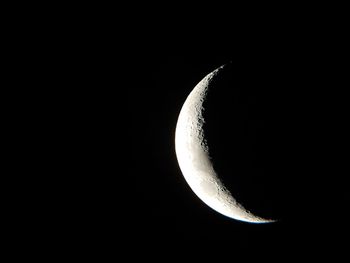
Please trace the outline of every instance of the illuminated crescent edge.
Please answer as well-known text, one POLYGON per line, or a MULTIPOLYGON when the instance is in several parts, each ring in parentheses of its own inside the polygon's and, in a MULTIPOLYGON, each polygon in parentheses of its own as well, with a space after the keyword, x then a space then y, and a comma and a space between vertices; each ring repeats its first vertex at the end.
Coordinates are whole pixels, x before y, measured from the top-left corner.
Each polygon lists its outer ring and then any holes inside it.
POLYGON ((213 80, 225 66, 224 65, 210 73, 199 82, 188 96, 181 110, 176 127, 175 138, 175 146, 178 162, 181 170, 186 181, 193 191, 203 202, 216 211, 228 217, 245 222, 256 223, 266 223, 275 222, 274 220, 266 219, 256 216, 247 210, 240 204, 236 201, 230 192, 221 181, 213 167, 209 153, 209 149, 205 138, 205 134, 203 128, 205 121, 203 117, 203 104, 206 98, 210 85, 213 80))

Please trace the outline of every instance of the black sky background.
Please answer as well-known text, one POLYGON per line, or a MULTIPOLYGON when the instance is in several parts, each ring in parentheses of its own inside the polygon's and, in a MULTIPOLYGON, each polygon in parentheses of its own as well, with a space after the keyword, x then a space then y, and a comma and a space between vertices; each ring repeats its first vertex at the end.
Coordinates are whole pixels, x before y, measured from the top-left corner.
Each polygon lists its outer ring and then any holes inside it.
MULTIPOLYGON (((335 25, 306 16, 309 23, 296 24, 300 17, 293 15, 281 24, 282 9, 275 18, 255 9, 262 17, 255 17, 250 8, 247 15, 237 16, 240 10, 227 8, 227 13, 219 11, 216 18, 210 4, 207 13, 188 11, 189 23, 180 11, 168 17, 166 10, 150 7, 150 13, 135 5, 130 15, 118 8, 121 15, 115 13, 115 8, 101 20, 91 12, 76 11, 88 17, 83 19, 73 15, 78 23, 71 23, 59 14, 52 25, 39 17, 36 25, 20 21, 20 28, 28 27, 27 34, 12 31, 21 38, 15 40, 14 51, 5 50, 13 64, 20 67, 23 73, 11 75, 14 95, 9 110, 19 115, 11 118, 14 139, 10 141, 12 151, 25 160, 12 163, 15 184, 7 198, 18 200, 18 204, 11 205, 14 227, 4 226, 11 231, 12 238, 32 250, 30 244, 41 252, 47 248, 58 250, 53 256, 67 249, 81 256, 102 247, 97 256, 110 252, 119 259, 121 252, 143 258, 142 248, 154 255, 162 256, 163 247, 168 248, 164 262, 176 255, 184 256, 181 246, 202 257, 221 254, 230 262, 237 260, 237 253, 242 252, 243 259, 252 256, 265 259, 275 255, 280 263, 287 261, 290 255, 318 254, 331 248, 347 249, 349 196, 348 183, 348 46, 345 41, 347 31, 335 25), (227 75, 236 86, 226 86, 219 92, 211 94, 206 113, 212 122, 208 134, 218 170, 229 171, 239 181, 231 181, 225 173, 221 174, 245 205, 258 214, 282 217, 278 223, 257 225, 237 221, 226 217, 211 209, 194 194, 184 179, 177 162, 174 143, 176 123, 182 106, 190 92, 201 79, 218 67, 231 61, 232 73, 227 75), (235 101, 238 87, 241 103, 235 101), (16 171, 17 166, 25 171, 16 171)), ((27 255, 16 247, 16 253, 27 255)))
POLYGON ((57 174, 52 185, 56 185, 55 206, 48 202, 47 207, 54 208, 51 217, 59 223, 53 228, 73 244, 81 240, 91 244, 99 243, 103 248, 118 247, 122 243, 137 252, 139 248, 152 247, 155 251, 164 245, 175 255, 179 249, 174 244, 218 245, 223 244, 232 248, 228 251, 263 249, 267 255, 276 254, 276 250, 292 254, 315 247, 345 246, 342 240, 347 234, 347 211, 349 200, 346 163, 347 139, 347 98, 344 78, 347 74, 343 54, 337 42, 331 44, 322 33, 318 39, 308 29, 293 35, 280 29, 269 34, 263 29, 240 34, 233 28, 223 34, 213 31, 201 34, 195 29, 188 35, 172 34, 159 30, 155 37, 145 29, 140 35, 128 30, 135 38, 117 38, 116 42, 103 41, 92 57, 83 44, 59 50, 55 55, 64 61, 54 73, 49 67, 47 77, 58 81, 52 98, 56 98, 55 112, 46 119, 55 120, 54 116, 67 125, 59 126, 55 121, 50 128, 60 135, 53 137, 58 149, 57 174), (224 85, 220 92, 212 93, 208 100, 207 113, 213 122, 208 134, 212 141, 211 150, 215 152, 217 169, 239 175, 231 183, 228 175, 222 174, 240 199, 259 215, 282 217, 278 223, 258 225, 241 222, 226 217, 211 209, 196 196, 185 181, 178 165, 175 150, 175 129, 180 110, 188 95, 203 77, 218 67, 231 61, 232 73, 227 76, 236 86, 224 85), (254 184, 251 176, 263 174, 254 184), (235 101, 238 89, 241 103, 235 101), (230 145, 235 143, 239 144, 239 151, 230 145), (237 117, 244 124, 237 127, 237 117), (124 41, 129 45, 117 45, 124 41))
MULTIPOLYGON (((123 217, 123 224, 116 224, 119 232, 127 231, 125 237, 131 239, 132 244, 157 246, 190 242, 194 244, 226 244, 234 249, 243 248, 252 249, 260 247, 269 255, 284 250, 286 255, 299 254, 304 250, 338 247, 342 248, 345 244, 342 240, 347 234, 347 210, 349 199, 344 154, 346 139, 347 99, 344 78, 346 74, 343 34, 335 29, 310 23, 297 26, 293 23, 280 25, 275 20, 270 24, 260 24, 255 20, 250 24, 245 19, 238 23, 229 16, 220 20, 206 20, 213 27, 205 27, 199 20, 183 31, 186 25, 162 28, 155 23, 144 29, 129 46, 122 50, 120 56, 129 62, 125 64, 116 59, 128 74, 125 82, 115 81, 120 87, 116 90, 116 94, 121 90, 126 91, 126 96, 117 96, 122 103, 126 103, 127 113, 117 111, 117 117, 113 127, 123 130, 118 117, 126 115, 127 135, 121 140, 115 137, 116 145, 126 145, 126 175, 118 173, 117 185, 120 177, 127 183, 120 183, 115 217, 123 217), (262 118, 269 129, 262 131, 272 142, 270 146, 259 137, 260 146, 255 148, 262 161, 276 159, 275 165, 270 162, 263 168, 271 171, 268 183, 262 182, 263 186, 272 192, 269 200, 274 200, 272 210, 266 211, 283 217, 279 223, 260 225, 243 223, 223 216, 210 208, 195 195, 185 181, 177 163, 174 140, 177 119, 183 103, 196 84, 206 75, 218 67, 231 61, 234 68, 232 78, 243 91, 247 88, 252 91, 245 98, 253 97, 256 102, 250 114, 262 118), (215 29, 225 24, 221 31, 215 29), (262 149, 268 148, 267 155, 262 149)), ((235 106, 230 100, 235 93, 227 86, 208 108, 213 110, 220 106, 220 113, 235 106)), ((221 129, 213 129, 212 138, 228 138, 231 131, 235 131, 234 121, 229 123, 221 129)), ((225 169, 230 168, 231 156, 243 158, 229 149, 227 153, 218 149, 224 159, 222 164, 225 169)), ((241 197, 255 199, 255 194, 249 192, 241 197)), ((244 186, 249 186, 249 181, 243 181, 244 186)), ((263 203, 265 209, 269 203, 263 203)))
POLYGON ((214 245, 219 252, 221 243, 230 251, 263 249, 267 255, 276 254, 276 250, 292 254, 315 247, 342 246, 347 230, 347 210, 349 199, 347 185, 346 156, 341 153, 346 150, 347 98, 342 77, 346 71, 340 62, 343 58, 336 45, 330 45, 322 34, 319 39, 314 40, 314 32, 307 29, 295 37, 281 29, 268 33, 262 28, 241 34, 233 27, 221 34, 214 30, 201 34, 194 28, 188 36, 179 31, 159 30, 152 35, 146 27, 140 33, 129 29, 130 38, 116 34, 117 41, 103 41, 92 57, 84 45, 77 45, 68 52, 63 49, 56 53, 64 62, 54 77, 59 80, 53 98, 58 97, 58 106, 54 105, 55 113, 66 126, 60 126, 54 123, 52 127, 59 135, 55 139, 60 156, 54 185, 58 185, 55 197, 58 209, 53 209, 52 217, 59 223, 54 228, 73 244, 81 240, 91 244, 99 243, 102 248, 123 249, 125 244, 136 255, 140 248, 151 247, 156 255, 160 247, 168 247, 172 254, 182 254, 176 244, 214 245), (223 216, 210 208, 195 195, 184 179, 177 162, 174 143, 176 123, 182 106, 190 92, 201 79, 218 67, 230 62, 232 66, 232 74, 227 75, 235 87, 228 85, 210 96, 207 113, 213 122, 208 134, 213 142, 211 149, 215 152, 217 169, 239 175, 231 183, 228 175, 222 174, 240 199, 257 214, 282 217, 276 224, 255 225, 237 221, 223 216), (252 176, 263 174, 254 184, 252 176), (235 101, 238 87, 241 103, 235 101), (230 145, 235 143, 239 144, 239 151, 230 145), (237 118, 244 124, 237 127, 237 118))

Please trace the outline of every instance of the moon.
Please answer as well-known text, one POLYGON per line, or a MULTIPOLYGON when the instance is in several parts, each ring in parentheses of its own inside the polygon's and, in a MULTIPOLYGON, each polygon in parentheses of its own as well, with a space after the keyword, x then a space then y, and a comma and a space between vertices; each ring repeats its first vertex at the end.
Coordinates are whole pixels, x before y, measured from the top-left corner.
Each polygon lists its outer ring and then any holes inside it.
POLYGON ((175 139, 175 147, 177 159, 182 173, 186 181, 195 194, 207 205, 224 216, 241 221, 251 223, 271 223, 277 220, 263 218, 256 215, 244 208, 244 206, 238 203, 230 189, 226 188, 222 181, 214 168, 213 161, 210 155, 210 150, 206 139, 204 125, 205 121, 203 113, 204 111, 203 104, 207 98, 208 90, 213 87, 212 83, 215 79, 220 77, 220 73, 226 65, 223 65, 210 73, 201 80, 194 88, 187 98, 180 112, 176 126, 175 139))

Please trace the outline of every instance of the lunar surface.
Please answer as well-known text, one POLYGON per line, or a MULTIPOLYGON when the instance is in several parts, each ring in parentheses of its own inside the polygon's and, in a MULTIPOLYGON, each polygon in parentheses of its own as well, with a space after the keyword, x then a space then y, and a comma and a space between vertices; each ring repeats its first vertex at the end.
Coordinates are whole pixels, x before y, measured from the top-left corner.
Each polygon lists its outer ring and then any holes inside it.
POLYGON ((266 223, 275 222, 275 220, 263 218, 254 214, 247 209, 234 198, 235 193, 233 193, 225 186, 218 173, 214 169, 213 161, 210 155, 210 150, 206 138, 205 130, 203 127, 205 123, 203 112, 204 111, 203 104, 207 98, 208 91, 212 88, 212 83, 216 78, 220 78, 220 72, 226 66, 224 65, 209 74, 197 84, 186 100, 181 110, 176 127, 175 142, 176 153, 179 165, 185 179, 193 191, 203 202, 216 211, 228 217, 238 220, 251 223, 266 223))

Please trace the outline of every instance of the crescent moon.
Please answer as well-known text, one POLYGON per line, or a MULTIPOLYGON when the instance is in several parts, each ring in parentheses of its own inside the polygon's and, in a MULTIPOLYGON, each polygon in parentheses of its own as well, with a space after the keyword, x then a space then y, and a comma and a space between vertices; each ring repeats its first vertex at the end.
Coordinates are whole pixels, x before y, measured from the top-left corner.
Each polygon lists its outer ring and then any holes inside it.
POLYGON ((207 75, 197 84, 187 98, 180 112, 176 127, 175 138, 175 146, 176 154, 181 171, 186 181, 195 194, 207 205, 216 211, 228 217, 241 221, 252 223, 268 223, 275 222, 275 220, 262 218, 253 214, 236 201, 231 192, 225 186, 216 172, 209 154, 209 148, 205 137, 205 133, 203 127, 204 123, 203 112, 203 104, 206 99, 209 88, 210 89, 212 80, 217 78, 220 72, 225 66, 225 64, 207 75))

